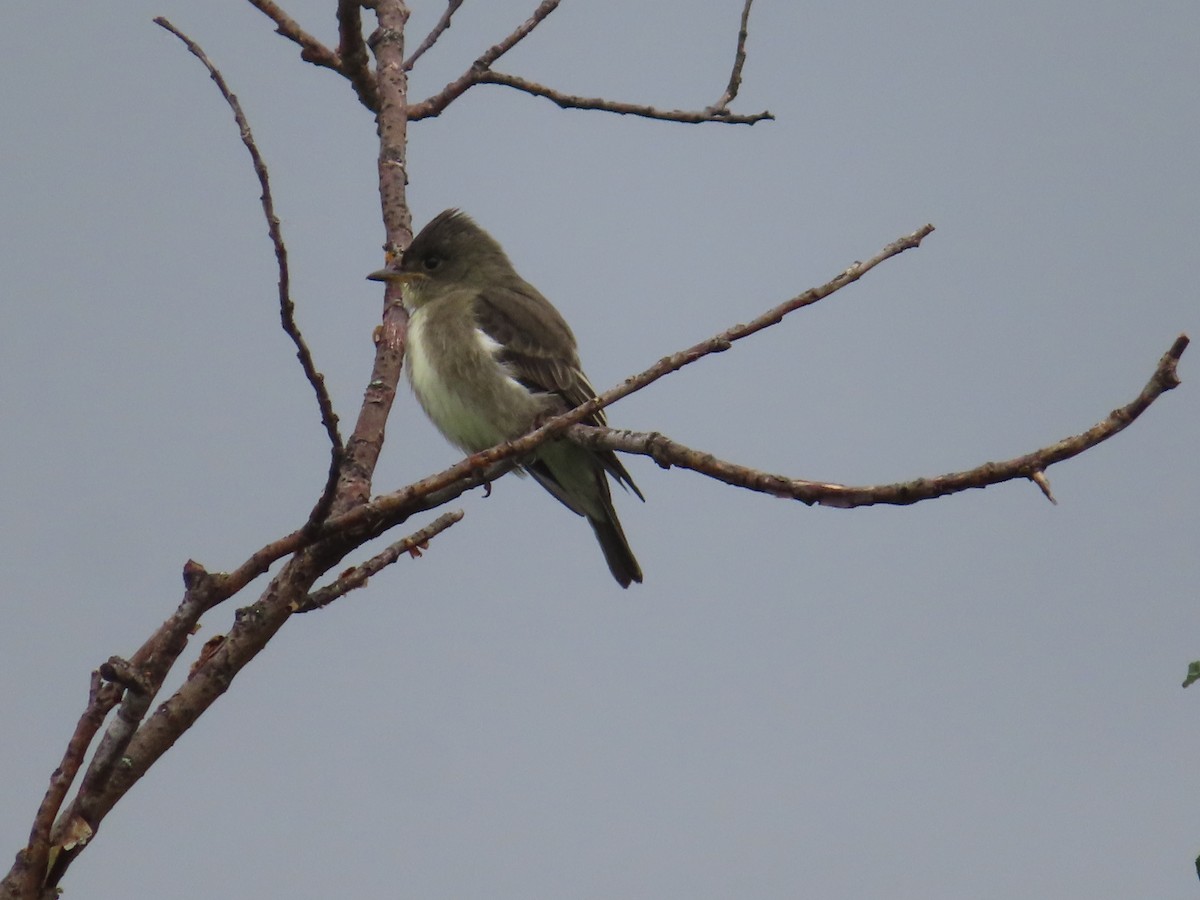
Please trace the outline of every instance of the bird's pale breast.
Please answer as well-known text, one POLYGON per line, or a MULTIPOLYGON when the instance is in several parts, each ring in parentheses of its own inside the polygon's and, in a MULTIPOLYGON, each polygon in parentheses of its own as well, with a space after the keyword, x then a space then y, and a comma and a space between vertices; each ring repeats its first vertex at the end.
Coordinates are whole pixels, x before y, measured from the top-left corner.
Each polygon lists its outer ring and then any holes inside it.
POLYGON ((497 359, 498 343, 467 320, 448 316, 435 306, 425 306, 412 313, 408 327, 405 369, 418 400, 428 416, 447 439, 467 452, 476 452, 527 432, 547 405, 546 395, 535 395, 513 378, 497 359))

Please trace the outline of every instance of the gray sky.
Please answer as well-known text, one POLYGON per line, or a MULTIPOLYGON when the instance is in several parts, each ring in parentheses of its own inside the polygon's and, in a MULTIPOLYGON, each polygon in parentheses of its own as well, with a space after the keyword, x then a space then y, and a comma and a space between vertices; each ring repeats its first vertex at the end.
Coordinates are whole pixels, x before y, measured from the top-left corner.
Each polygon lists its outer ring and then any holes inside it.
MULTIPOLYGON (((647 582, 624 593, 612 583, 588 528, 531 483, 510 479, 462 498, 466 521, 327 611, 295 619, 107 820, 64 884, 72 896, 526 898, 1183 898, 1197 895, 1200 694, 1179 688, 1188 661, 1199 656, 1200 380, 1193 347, 1179 369, 1185 382, 1118 438, 1048 473, 1060 506, 1019 482, 904 509, 813 510, 628 460, 648 502, 616 498, 647 582)), ((610 420, 793 476, 866 484, 932 475, 1022 453, 1083 429, 1135 395, 1178 332, 1200 333, 1195 268, 1200 222, 1200 6, 1194 2, 810 3, 758 0, 738 111, 771 110, 779 119, 750 128, 672 125, 558 108, 499 87, 481 87, 411 133, 410 198, 418 225, 449 205, 468 209, 574 325, 591 379, 601 388, 831 276, 929 220, 935 235, 846 291, 613 407, 610 420)), ((349 431, 367 379, 382 290, 362 277, 381 263, 374 124, 343 82, 306 64, 247 3, 8 4, 2 14, 0 404, 5 423, 2 569, 0 846, 15 853, 86 697, 88 671, 112 654, 130 654, 176 605, 186 558, 221 571, 302 522, 323 481, 327 454, 314 403, 277 322, 274 265, 249 164, 226 107, 194 58, 149 19, 164 14, 204 45, 241 99, 269 164, 291 258, 299 318, 349 431)), ((725 87, 740 5, 736 0, 573 0, 497 67, 576 93, 696 109, 725 87)), ((532 11, 533 0, 467 3, 413 77, 415 98, 437 89, 532 11)), ((388 491, 457 459, 403 390, 375 487, 388 491)), ((317 35, 332 40, 332 0, 285 3, 317 35)), ((443 5, 416 3, 410 35, 419 41, 443 5)), ((233 604, 208 615, 194 645, 230 626, 233 604)))

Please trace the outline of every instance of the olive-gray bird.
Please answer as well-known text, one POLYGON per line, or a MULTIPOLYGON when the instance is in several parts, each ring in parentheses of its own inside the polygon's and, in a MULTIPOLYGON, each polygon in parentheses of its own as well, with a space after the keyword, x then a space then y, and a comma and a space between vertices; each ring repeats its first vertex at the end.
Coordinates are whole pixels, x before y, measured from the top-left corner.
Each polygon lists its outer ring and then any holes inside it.
MULTIPOLYGON (((424 411, 447 439, 469 454, 525 434, 546 417, 561 413, 597 396, 580 366, 574 335, 560 313, 538 290, 519 276, 499 243, 462 212, 451 208, 438 215, 417 235, 396 266, 370 274, 370 280, 402 282, 403 302, 409 313, 405 364, 409 381, 424 411)), ((613 451, 593 451, 562 439, 543 443, 521 467, 569 509, 589 520, 612 574, 622 588, 644 579, 615 512, 606 475, 645 499, 613 451)), ((583 420, 588 425, 606 424, 602 409, 583 420)))

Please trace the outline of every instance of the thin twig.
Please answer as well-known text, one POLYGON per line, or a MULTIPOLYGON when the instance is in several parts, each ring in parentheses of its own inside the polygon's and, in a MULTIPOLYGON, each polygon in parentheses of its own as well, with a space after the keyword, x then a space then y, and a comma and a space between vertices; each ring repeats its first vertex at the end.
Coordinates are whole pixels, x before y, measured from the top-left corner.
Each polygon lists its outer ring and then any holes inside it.
MULTIPOLYGON (((693 124, 712 122, 727 124, 754 124, 760 121, 775 119, 773 114, 768 111, 747 115, 735 114, 722 107, 715 106, 702 110, 666 110, 647 105, 567 94, 523 78, 489 69, 478 74, 477 82, 508 86, 530 94, 548 99, 564 109, 596 110, 678 123, 693 124)), ((414 112, 412 118, 422 117, 414 112)))
POLYGON ((449 0, 447 7, 437 23, 414 52, 406 60, 403 67, 405 71, 411 71, 418 59, 432 47, 442 35, 446 31, 450 28, 452 18, 454 14, 462 4, 463 0, 449 0))
POLYGON ((347 571, 332 583, 309 594, 306 601, 296 606, 295 612, 303 613, 324 607, 350 591, 364 586, 370 578, 405 555, 420 556, 422 550, 427 549, 429 541, 464 518, 464 511, 456 510, 441 515, 427 526, 392 544, 379 554, 347 571))
POLYGON ((487 68, 527 36, 558 7, 561 0, 543 0, 530 17, 505 38, 490 48, 475 61, 473 68, 487 68))
POLYGON ((222 75, 198 44, 180 31, 164 17, 156 17, 154 22, 181 40, 187 48, 206 68, 233 112, 243 142, 249 153, 262 190, 261 201, 278 264, 280 316, 283 329, 296 346, 298 357, 306 378, 314 390, 323 424, 331 447, 330 462, 326 483, 321 496, 310 515, 308 529, 313 529, 327 516, 331 507, 345 446, 338 429, 338 419, 322 375, 317 369, 311 353, 295 321, 295 307, 290 295, 290 278, 287 253, 278 218, 275 214, 267 167, 257 147, 247 119, 236 97, 229 89, 222 75))
POLYGON ((727 111, 729 105, 736 97, 740 88, 742 72, 746 59, 746 52, 745 47, 748 34, 748 27, 750 8, 753 0, 745 0, 741 16, 734 62, 726 89, 719 99, 705 111, 717 113, 723 113, 727 111))
POLYGON ((1187 335, 1181 335, 1161 358, 1152 377, 1134 400, 1114 411, 1086 431, 1024 455, 1004 461, 985 463, 969 470, 886 485, 860 486, 816 482, 769 473, 723 460, 708 453, 685 446, 657 433, 642 433, 583 425, 571 426, 566 436, 575 443, 597 450, 619 451, 649 456, 665 468, 678 465, 727 484, 805 503, 840 508, 850 508, 880 504, 905 505, 1016 479, 1031 479, 1053 501, 1045 475, 1046 468, 1078 455, 1119 433, 1136 419, 1162 394, 1178 386, 1177 364, 1188 343, 1187 335))
POLYGON ((432 97, 409 107, 408 118, 413 121, 438 114, 455 99, 471 87, 481 82, 481 75, 489 70, 491 65, 527 36, 549 15, 556 9, 561 0, 543 0, 531 16, 506 37, 481 54, 465 72, 432 97))

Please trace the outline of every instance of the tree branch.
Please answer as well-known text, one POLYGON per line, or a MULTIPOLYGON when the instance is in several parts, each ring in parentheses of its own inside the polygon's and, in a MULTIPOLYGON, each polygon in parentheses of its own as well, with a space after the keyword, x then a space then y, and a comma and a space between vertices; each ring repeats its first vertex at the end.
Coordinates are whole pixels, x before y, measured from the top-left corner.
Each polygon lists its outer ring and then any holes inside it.
POLYGON ((480 82, 481 74, 487 72, 491 65, 525 37, 559 5, 560 0, 543 0, 531 16, 501 41, 492 46, 475 60, 471 67, 456 79, 448 84, 437 94, 409 108, 408 117, 412 121, 437 115, 467 90, 480 82))
POLYGON ((312 529, 326 518, 331 508, 344 451, 344 444, 338 429, 338 420, 322 374, 318 371, 311 352, 295 320, 295 306, 290 296, 290 277, 287 252, 282 236, 279 217, 275 214, 267 166, 258 149, 249 124, 236 97, 230 90, 222 75, 200 46, 163 17, 157 17, 153 21, 178 38, 205 67, 232 111, 242 140, 248 151, 261 188, 261 203, 277 261, 279 273, 278 286, 281 326, 296 347, 296 354, 306 378, 313 389, 321 417, 330 445, 330 462, 324 489, 310 516, 307 528, 312 529))
POLYGON ((340 56, 307 32, 272 0, 248 0, 250 4, 262 12, 276 24, 276 32, 300 46, 302 60, 321 67, 329 68, 343 75, 343 62, 340 56))
POLYGON ((361 0, 338 0, 337 15, 339 30, 339 45, 338 52, 341 62, 339 70, 352 84, 362 104, 372 111, 378 110, 378 93, 374 77, 369 68, 369 57, 362 32, 361 0))
POLYGON ((27 847, 18 853, 13 872, 12 885, 19 893, 8 894, 6 883, 4 896, 38 898, 49 867, 54 862, 51 858, 51 829, 57 814, 82 764, 88 748, 110 710, 118 703, 122 692, 113 685, 102 683, 99 671, 93 671, 90 680, 88 705, 81 716, 69 741, 61 762, 52 775, 49 787, 36 814, 27 847))
MULTIPOLYGON (((495 45, 477 59, 468 70, 436 94, 409 108, 409 120, 414 121, 439 115, 448 105, 476 84, 488 83, 502 85, 551 100, 562 108, 596 110, 681 123, 721 122, 727 124, 749 124, 775 118, 769 111, 751 115, 732 114, 727 107, 737 94, 746 57, 745 49, 751 0, 746 0, 743 8, 735 58, 726 90, 715 104, 699 111, 663 110, 652 106, 571 95, 524 78, 495 71, 491 68, 492 64, 534 29, 558 4, 557 0, 544 0, 532 16, 505 39, 495 45)), ((447 27, 452 9, 443 16, 447 27)))
MULTIPOLYGON (((508 86, 530 94, 548 99, 564 109, 597 110, 658 120, 689 124, 716 122, 727 124, 752 124, 765 120, 773 120, 774 116, 768 111, 747 115, 733 114, 723 107, 715 105, 699 111, 677 110, 665 110, 647 105, 570 95, 520 77, 488 69, 477 74, 476 83, 487 83, 508 86)), ((414 113, 413 118, 422 118, 420 114, 414 113)), ((418 108, 423 110, 424 102, 418 108)))
POLYGON ((448 5, 438 22, 414 52, 404 63, 405 71, 411 71, 419 58, 430 49, 450 26, 452 17, 462 4, 463 0, 448 0, 448 5))
MULTIPOLYGON (((404 31, 410 13, 402 0, 377 0, 375 10, 379 26, 368 41, 377 58, 375 80, 380 96, 376 117, 380 148, 377 164, 386 247, 405 248, 412 239, 411 215, 407 203, 407 74, 404 69, 404 31)), ((347 451, 339 494, 339 513, 364 502, 370 497, 372 477, 383 445, 386 426, 401 375, 408 318, 401 301, 399 285, 389 284, 385 290, 382 317, 375 336, 375 354, 371 375, 347 451)))
POLYGON ((720 114, 727 112, 728 106, 736 97, 740 88, 742 72, 746 59, 745 47, 748 34, 748 27, 750 8, 753 0, 745 0, 741 16, 734 61, 727 86, 720 98, 705 111, 720 114))
POLYGON ((886 485, 856 486, 809 481, 765 472, 718 458, 708 453, 685 446, 658 433, 642 433, 576 424, 565 432, 568 439, 590 449, 618 451, 648 456, 664 468, 678 465, 727 484, 812 505, 846 508, 883 504, 906 505, 1020 478, 1032 479, 1049 499, 1053 500, 1044 472, 1049 466, 1072 458, 1116 435, 1141 415, 1160 395, 1180 385, 1176 366, 1190 339, 1182 334, 1161 358, 1151 379, 1133 401, 1115 410, 1088 430, 1027 454, 1004 461, 984 463, 970 470, 886 485))
POLYGON ((295 609, 295 613, 303 613, 324 607, 350 591, 365 586, 369 578, 395 562, 406 553, 414 557, 420 557, 432 538, 459 522, 465 516, 462 510, 456 510, 441 515, 426 527, 392 544, 379 554, 344 573, 333 583, 309 594, 305 601, 295 609))
POLYGON ((558 7, 561 0, 542 0, 532 15, 505 38, 490 48, 475 61, 472 67, 483 68, 488 67, 526 37, 546 18, 558 7))

